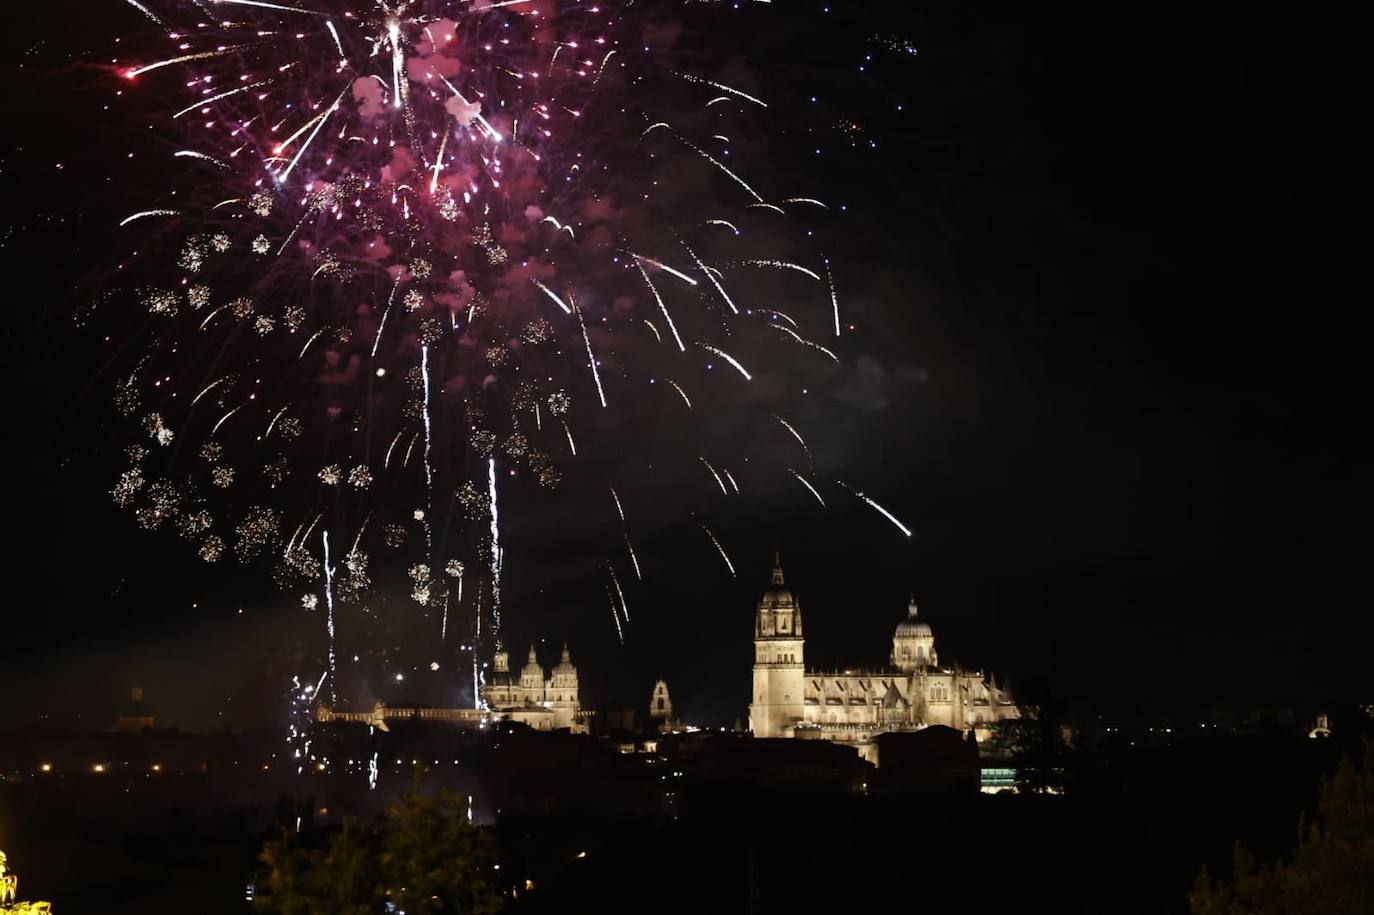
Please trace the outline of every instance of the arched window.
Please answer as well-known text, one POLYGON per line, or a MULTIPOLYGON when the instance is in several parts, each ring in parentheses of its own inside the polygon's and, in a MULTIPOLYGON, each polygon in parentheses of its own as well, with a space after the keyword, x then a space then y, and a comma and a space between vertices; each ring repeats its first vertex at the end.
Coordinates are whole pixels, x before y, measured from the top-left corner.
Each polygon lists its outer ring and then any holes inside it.
POLYGON ((917 659, 924 659, 924 650, 923 646, 917 646, 916 651, 916 655, 917 659))

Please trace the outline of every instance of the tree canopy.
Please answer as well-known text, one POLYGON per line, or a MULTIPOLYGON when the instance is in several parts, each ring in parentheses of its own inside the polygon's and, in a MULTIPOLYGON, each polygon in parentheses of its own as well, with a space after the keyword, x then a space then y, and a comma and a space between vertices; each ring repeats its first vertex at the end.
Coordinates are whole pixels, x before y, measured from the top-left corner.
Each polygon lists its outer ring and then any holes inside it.
POLYGON ((412 915, 484 915, 500 911, 504 903, 493 836, 468 821, 465 800, 443 792, 433 795, 410 793, 387 809, 378 827, 367 829, 349 821, 323 838, 288 831, 266 843, 260 857, 263 867, 256 885, 254 909, 268 915, 365 915, 402 911, 412 915))

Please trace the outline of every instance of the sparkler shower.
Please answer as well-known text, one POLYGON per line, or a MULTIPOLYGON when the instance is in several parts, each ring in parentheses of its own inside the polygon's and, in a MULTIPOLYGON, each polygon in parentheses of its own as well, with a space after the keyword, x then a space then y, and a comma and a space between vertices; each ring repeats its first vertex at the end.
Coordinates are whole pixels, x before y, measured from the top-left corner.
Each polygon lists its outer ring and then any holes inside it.
MULTIPOLYGON (((672 4, 542 0, 301 0, 301 4, 230 0, 129 0, 149 25, 132 43, 148 54, 116 65, 169 151, 164 184, 115 228, 136 252, 124 269, 140 285, 122 293, 145 314, 113 395, 116 410, 129 423, 128 464, 111 491, 144 528, 171 528, 206 561, 264 564, 329 636, 329 670, 300 672, 315 694, 336 694, 334 634, 368 627, 395 581, 406 581, 412 606, 450 658, 464 657, 476 691, 484 656, 500 637, 506 487, 556 488, 579 468, 578 447, 639 424, 731 410, 767 366, 784 373, 800 359, 822 373, 843 370, 843 266, 807 238, 809 221, 830 214, 821 188, 789 186, 769 162, 797 151, 767 140, 768 86, 736 85, 673 48, 672 4), (734 156, 740 135, 765 158, 734 156)), ((636 580, 642 576, 626 517, 637 509, 611 488, 621 529, 602 562, 617 637, 625 639, 630 615, 613 561, 636 580)), ((792 459, 768 470, 824 510, 827 506, 803 431, 770 410, 776 434, 794 442, 792 459)), ((726 455, 695 458, 726 499, 742 495, 726 455)), ((911 531, 869 496, 849 490, 910 536, 911 531)), ((712 550, 735 570, 717 535, 701 523, 712 550)))

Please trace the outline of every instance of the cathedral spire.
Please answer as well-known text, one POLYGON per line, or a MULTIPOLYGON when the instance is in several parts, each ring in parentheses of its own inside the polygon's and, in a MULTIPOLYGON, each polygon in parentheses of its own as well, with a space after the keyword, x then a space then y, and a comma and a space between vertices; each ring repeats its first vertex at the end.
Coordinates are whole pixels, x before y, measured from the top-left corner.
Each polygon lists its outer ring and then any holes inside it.
POLYGON ((914 597, 914 593, 910 595, 908 610, 909 618, 912 619, 916 618, 918 614, 917 604, 914 597))
POLYGON ((772 585, 784 585, 784 580, 780 557, 780 550, 775 550, 775 564, 772 576, 772 585))

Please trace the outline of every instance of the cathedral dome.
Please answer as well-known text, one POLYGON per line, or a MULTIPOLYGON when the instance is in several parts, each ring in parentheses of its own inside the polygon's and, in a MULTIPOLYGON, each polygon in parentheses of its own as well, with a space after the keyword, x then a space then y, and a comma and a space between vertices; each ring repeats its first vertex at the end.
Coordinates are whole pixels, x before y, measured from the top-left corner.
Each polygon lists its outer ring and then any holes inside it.
POLYGON ((913 598, 909 605, 908 612, 908 618, 899 623, 894 633, 896 637, 931 637, 933 633, 928 623, 917 618, 917 606, 913 598))

